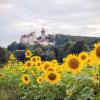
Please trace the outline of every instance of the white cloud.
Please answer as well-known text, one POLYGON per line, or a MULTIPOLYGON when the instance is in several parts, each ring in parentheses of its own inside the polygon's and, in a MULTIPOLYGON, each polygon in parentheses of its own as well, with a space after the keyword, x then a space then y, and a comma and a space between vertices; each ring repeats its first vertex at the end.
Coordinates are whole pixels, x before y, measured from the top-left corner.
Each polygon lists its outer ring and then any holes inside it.
POLYGON ((7 45, 8 44, 12 42, 10 41, 18 40, 21 34, 28 33, 28 32, 35 31, 39 34, 42 27, 45 27, 47 31, 47 33, 60 33, 72 35, 79 35, 96 36, 100 37, 100 8, 99 3, 100 5, 100 0, 0 0, 0 45, 4 44, 3 43, 7 45), (6 43, 4 41, 5 39, 6 43))
POLYGON ((13 6, 10 4, 2 4, 0 7, 1 10, 5 10, 11 8, 13 6))

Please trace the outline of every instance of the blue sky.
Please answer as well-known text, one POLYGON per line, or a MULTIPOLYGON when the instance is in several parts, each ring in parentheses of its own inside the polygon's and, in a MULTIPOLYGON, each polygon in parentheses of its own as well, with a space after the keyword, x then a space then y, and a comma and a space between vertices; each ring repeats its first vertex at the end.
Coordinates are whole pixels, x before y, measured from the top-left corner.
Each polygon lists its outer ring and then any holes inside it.
POLYGON ((100 0, 0 0, 0 46, 6 46, 12 42, 15 41, 19 41, 19 39, 22 34, 26 34, 31 32, 34 31, 39 35, 42 27, 46 28, 47 34, 52 33, 60 33, 68 35, 78 35, 85 36, 83 35, 90 36, 95 36, 100 37, 100 0))

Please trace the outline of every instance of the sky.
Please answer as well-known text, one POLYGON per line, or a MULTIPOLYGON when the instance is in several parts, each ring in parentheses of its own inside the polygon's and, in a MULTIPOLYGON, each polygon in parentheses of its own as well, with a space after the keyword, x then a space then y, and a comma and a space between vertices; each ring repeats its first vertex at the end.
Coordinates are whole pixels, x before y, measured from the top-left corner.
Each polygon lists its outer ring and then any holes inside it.
POLYGON ((59 33, 68 35, 81 36, 91 36, 100 37, 100 0, 0 0, 0 46, 6 46, 13 42, 14 41, 19 41, 21 35, 31 33, 29 32, 35 31, 37 34, 37 36, 40 35, 40 32, 43 27, 45 28, 46 32, 46 34, 54 34, 59 33))

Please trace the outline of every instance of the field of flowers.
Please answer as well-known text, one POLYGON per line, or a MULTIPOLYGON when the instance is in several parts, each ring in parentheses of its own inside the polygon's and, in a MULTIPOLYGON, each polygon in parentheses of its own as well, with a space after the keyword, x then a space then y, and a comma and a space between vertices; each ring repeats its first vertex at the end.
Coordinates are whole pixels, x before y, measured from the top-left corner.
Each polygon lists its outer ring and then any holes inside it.
POLYGON ((27 59, 24 63, 20 61, 19 61, 15 58, 13 54, 11 55, 9 60, 7 64, 2 68, 0 70, 0 100, 100 100, 100 43, 95 43, 94 46, 93 50, 89 52, 84 52, 84 51, 77 55, 73 54, 68 55, 64 58, 63 59, 63 63, 58 63, 55 59, 51 61, 42 61, 40 57, 38 56, 33 56, 32 52, 30 50, 26 50, 26 54, 25 52, 26 58, 27 59))

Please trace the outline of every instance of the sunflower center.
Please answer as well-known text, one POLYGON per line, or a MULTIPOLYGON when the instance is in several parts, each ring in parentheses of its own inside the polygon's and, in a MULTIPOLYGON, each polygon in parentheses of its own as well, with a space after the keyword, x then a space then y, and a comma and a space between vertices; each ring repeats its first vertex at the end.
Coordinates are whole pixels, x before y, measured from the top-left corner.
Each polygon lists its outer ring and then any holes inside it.
POLYGON ((28 81, 28 77, 25 76, 24 78, 27 82, 28 81))
POLYGON ((69 66, 73 69, 77 69, 79 66, 79 61, 77 59, 73 58, 69 61, 69 66))
POLYGON ((30 56, 30 52, 27 52, 27 56, 30 56))
POLYGON ((41 59, 37 58, 38 61, 41 59))
POLYGON ((34 58, 31 60, 34 62, 37 60, 34 58))
POLYGON ((31 65, 31 63, 27 63, 27 66, 30 67, 31 65))
POLYGON ((88 59, 88 63, 92 62, 90 61, 92 60, 88 59))
POLYGON ((40 81, 42 81, 41 77, 39 80, 40 81))
POLYGON ((53 68, 49 68, 48 71, 54 71, 53 68))
POLYGON ((96 54, 100 59, 100 45, 96 50, 96 54))
POLYGON ((45 65, 44 69, 45 67, 45 69, 46 71, 48 67, 49 69, 49 65, 45 65))
POLYGON ((54 73, 50 73, 48 76, 49 79, 51 80, 55 80, 56 79, 56 75, 54 73))
POLYGON ((40 66, 42 64, 39 63, 36 65, 40 66))
POLYGON ((84 56, 83 54, 81 57, 82 60, 85 60, 86 58, 85 54, 84 56))

